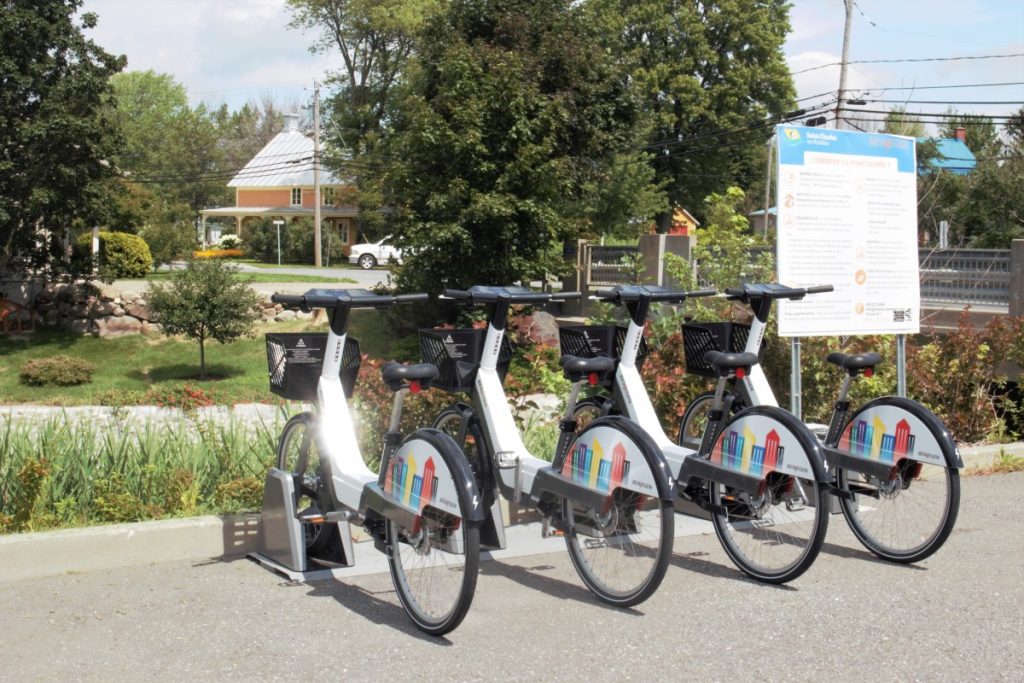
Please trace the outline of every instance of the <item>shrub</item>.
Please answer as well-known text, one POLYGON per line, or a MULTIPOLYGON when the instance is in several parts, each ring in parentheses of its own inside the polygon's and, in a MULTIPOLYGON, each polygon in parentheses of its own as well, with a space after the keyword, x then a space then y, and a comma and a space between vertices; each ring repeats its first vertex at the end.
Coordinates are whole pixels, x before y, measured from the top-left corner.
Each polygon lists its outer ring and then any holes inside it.
POLYGON ((242 241, 239 236, 232 234, 224 234, 218 241, 218 247, 223 250, 241 250, 242 246, 242 241))
POLYGON ((195 245, 196 241, 195 229, 186 221, 170 221, 147 224, 141 229, 140 234, 146 242, 153 257, 153 267, 162 264, 166 264, 178 259, 185 258, 195 245))
MULTIPOLYGON (((99 277, 105 281, 128 278, 140 279, 145 277, 153 264, 153 259, 148 245, 142 237, 129 233, 100 231, 99 236, 99 259, 97 265, 99 277)), ((78 238, 77 245, 80 253, 86 255, 91 248, 91 234, 85 233, 78 238)))
POLYGON ((258 478, 250 476, 231 480, 218 485, 214 494, 214 501, 217 509, 226 513, 231 512, 252 511, 261 509, 264 490, 264 482, 258 478))
POLYGON ((89 383, 96 368, 93 364, 80 358, 66 355, 57 355, 52 357, 28 361, 22 368, 19 376, 22 383, 31 386, 73 386, 89 383))
MULTIPOLYGON (((314 263, 314 237, 312 220, 304 217, 287 223, 281 227, 281 260, 285 263, 295 263, 310 264, 314 263)), ((251 257, 265 263, 277 263, 278 258, 277 227, 270 218, 263 218, 247 224, 247 236, 248 250, 251 257)), ((322 235, 321 251, 324 262, 335 262, 344 260, 343 246, 338 239, 329 239, 326 227, 322 235)))

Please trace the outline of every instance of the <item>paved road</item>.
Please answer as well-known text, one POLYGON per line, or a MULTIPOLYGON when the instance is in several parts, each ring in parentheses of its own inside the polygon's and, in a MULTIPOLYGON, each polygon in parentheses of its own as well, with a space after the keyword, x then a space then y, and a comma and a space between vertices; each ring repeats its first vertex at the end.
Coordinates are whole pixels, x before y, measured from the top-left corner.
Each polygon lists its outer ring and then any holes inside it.
POLYGON ((678 538, 674 559, 660 592, 637 609, 625 611, 603 607, 581 586, 564 551, 484 562, 474 605, 463 625, 443 641, 421 636, 405 618, 386 573, 311 584, 290 584, 249 561, 162 564, 119 571, 0 583, 0 669, 5 680, 194 680, 259 679, 599 681, 687 679, 786 680, 1019 680, 1024 667, 1024 523, 1013 502, 1024 488, 1024 474, 965 478, 960 522, 944 549, 918 567, 882 564, 860 548, 839 517, 833 519, 826 547, 814 568, 788 587, 771 587, 746 580, 728 562, 712 533, 678 538))

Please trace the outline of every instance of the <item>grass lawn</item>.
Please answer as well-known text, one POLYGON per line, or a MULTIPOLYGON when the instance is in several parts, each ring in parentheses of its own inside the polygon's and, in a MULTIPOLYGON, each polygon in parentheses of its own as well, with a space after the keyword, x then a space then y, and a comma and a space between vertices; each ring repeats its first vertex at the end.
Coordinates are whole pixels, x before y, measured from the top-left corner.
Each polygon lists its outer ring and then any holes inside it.
MULTIPOLYGON (((237 262, 246 264, 246 265, 269 270, 289 268, 308 268, 312 271, 316 267, 310 264, 283 263, 279 265, 275 263, 266 263, 250 259, 238 259, 237 262)), ((328 267, 333 268, 339 268, 358 269, 357 265, 350 264, 346 259, 340 259, 338 260, 332 260, 328 267)))
MULTIPOLYGON (((355 283, 355 280, 348 278, 337 278, 314 275, 304 275, 264 273, 235 273, 233 277, 237 280, 258 283, 296 282, 301 283, 355 283)), ((171 279, 172 271, 159 271, 148 273, 146 280, 152 282, 165 282, 171 279)))
MULTIPOLYGON (((53 330, 42 330, 29 337, 0 337, 0 403, 35 403, 57 405, 82 405, 102 403, 133 403, 144 400, 141 395, 150 390, 172 390, 186 384, 203 389, 219 400, 227 403, 274 400, 268 388, 264 332, 326 331, 326 325, 296 322, 257 326, 256 337, 224 345, 211 341, 206 344, 207 373, 213 377, 205 382, 198 382, 199 362, 198 343, 189 339, 141 335, 102 339, 53 330), (27 360, 62 354, 83 358, 97 366, 91 384, 73 387, 34 387, 21 384, 17 375, 27 360)), ((372 310, 356 310, 350 317, 350 334, 360 340, 363 352, 377 358, 411 360, 417 351, 415 339, 396 339, 380 314, 372 310)))

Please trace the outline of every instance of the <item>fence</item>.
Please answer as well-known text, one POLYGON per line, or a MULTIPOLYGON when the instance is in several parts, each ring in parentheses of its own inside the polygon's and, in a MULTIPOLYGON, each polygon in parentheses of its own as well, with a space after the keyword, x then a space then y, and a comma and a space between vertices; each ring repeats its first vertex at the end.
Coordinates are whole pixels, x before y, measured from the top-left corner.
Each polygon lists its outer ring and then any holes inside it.
POLYGON ((586 266, 586 286, 612 286, 622 284, 631 284, 637 282, 639 274, 637 264, 640 249, 636 246, 604 246, 587 244, 585 250, 583 262, 586 266))
POLYGON ((989 249, 961 249, 943 250, 921 249, 919 255, 921 294, 922 301, 935 302, 950 302, 960 304, 978 304, 996 306, 1008 306, 1010 299, 1010 279, 1011 259, 1009 250, 989 249))

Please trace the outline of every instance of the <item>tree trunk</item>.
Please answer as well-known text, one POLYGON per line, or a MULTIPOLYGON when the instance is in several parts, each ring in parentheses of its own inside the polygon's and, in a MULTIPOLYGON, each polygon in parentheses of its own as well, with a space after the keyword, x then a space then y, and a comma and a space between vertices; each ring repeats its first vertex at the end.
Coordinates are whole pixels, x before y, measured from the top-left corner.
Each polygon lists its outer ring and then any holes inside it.
POLYGON ((200 348, 200 381, 205 381, 206 379, 205 356, 204 339, 200 338, 199 340, 200 348))

